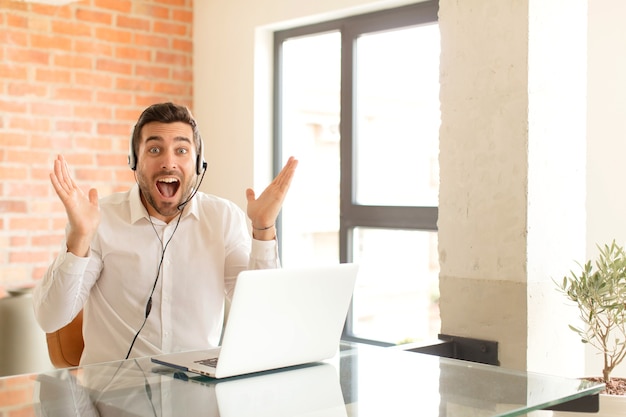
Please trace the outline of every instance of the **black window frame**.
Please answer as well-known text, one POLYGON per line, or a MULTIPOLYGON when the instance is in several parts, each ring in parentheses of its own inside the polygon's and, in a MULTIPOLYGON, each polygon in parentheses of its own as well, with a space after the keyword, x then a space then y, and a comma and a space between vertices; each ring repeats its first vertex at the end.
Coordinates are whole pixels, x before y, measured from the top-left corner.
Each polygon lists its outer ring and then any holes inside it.
MULTIPOLYGON (((357 227, 428 231, 437 231, 438 206, 380 206, 356 204, 355 192, 354 149, 354 125, 355 49, 356 41, 359 36, 370 33, 437 23, 438 19, 438 0, 430 0, 400 7, 278 31, 274 33, 273 152, 273 170, 276 175, 282 167, 282 135, 281 126, 282 102, 282 43, 291 38, 337 31, 341 33, 341 61, 340 128, 340 200, 339 261, 343 263, 352 262, 352 230, 357 227)), ((344 340, 387 346, 391 343, 357 337, 353 334, 352 307, 350 308, 342 336, 344 340)), ((282 253, 280 234, 278 235, 279 253, 282 253)), ((282 230, 280 216, 278 221, 278 231, 282 230)))

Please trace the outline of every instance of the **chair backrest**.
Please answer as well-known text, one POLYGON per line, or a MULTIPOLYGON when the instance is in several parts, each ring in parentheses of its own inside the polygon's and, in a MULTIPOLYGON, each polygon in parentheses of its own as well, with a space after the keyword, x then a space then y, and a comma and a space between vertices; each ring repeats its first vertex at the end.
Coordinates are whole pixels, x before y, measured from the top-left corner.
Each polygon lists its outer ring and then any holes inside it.
POLYGON ((62 328, 52 333, 47 333, 46 338, 48 347, 48 351, 51 362, 56 368, 62 368, 74 366, 78 366, 84 347, 84 342, 82 332, 83 314, 82 309, 75 318, 68 324, 62 328))

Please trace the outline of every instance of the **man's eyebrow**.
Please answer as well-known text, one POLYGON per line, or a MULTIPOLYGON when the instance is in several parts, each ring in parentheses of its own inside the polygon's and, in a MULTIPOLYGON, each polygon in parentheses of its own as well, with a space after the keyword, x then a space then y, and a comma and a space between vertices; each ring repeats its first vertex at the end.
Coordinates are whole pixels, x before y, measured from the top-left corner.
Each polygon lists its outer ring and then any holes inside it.
MULTIPOLYGON (((145 143, 147 143, 151 141, 155 141, 160 142, 164 141, 163 137, 156 135, 152 136, 150 136, 146 138, 145 143)), ((192 140, 187 137, 183 136, 178 136, 173 139, 177 142, 186 142, 190 144, 192 144, 192 140)))

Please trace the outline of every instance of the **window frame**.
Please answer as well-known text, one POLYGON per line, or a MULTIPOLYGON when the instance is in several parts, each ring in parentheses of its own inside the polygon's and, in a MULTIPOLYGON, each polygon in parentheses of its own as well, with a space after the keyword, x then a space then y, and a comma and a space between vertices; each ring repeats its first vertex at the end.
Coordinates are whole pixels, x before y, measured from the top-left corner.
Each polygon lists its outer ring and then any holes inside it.
MULTIPOLYGON (((343 263, 352 262, 353 243, 351 237, 353 229, 359 227, 428 231, 437 231, 438 206, 381 206, 356 204, 355 192, 354 147, 354 124, 355 52, 356 42, 359 36, 369 33, 436 23, 438 19, 438 0, 430 0, 415 4, 278 31, 274 33, 273 148, 273 169, 275 176, 282 167, 282 148, 283 140, 281 128, 282 99, 282 43, 291 38, 337 31, 341 33, 341 52, 340 135, 340 198, 339 261, 343 263)), ((347 317, 342 336, 344 340, 387 346, 391 343, 357 337, 353 333, 352 305, 347 317)), ((282 254, 280 230, 282 230, 282 217, 277 218, 278 231, 279 253, 282 254)))

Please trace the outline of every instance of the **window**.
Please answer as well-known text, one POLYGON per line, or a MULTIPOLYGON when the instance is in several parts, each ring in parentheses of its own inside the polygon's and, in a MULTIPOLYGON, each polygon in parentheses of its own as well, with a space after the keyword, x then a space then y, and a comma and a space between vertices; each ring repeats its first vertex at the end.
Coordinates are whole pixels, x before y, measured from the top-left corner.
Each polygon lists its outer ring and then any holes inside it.
POLYGON ((437 22, 437 2, 429 1, 399 8, 277 32, 275 38, 275 169, 279 169, 287 156, 295 155, 301 162, 281 214, 279 239, 282 261, 285 266, 318 263, 357 262, 361 267, 344 334, 344 339, 370 342, 384 345, 436 338, 439 331, 437 227, 438 185, 439 77, 439 32, 437 22))

